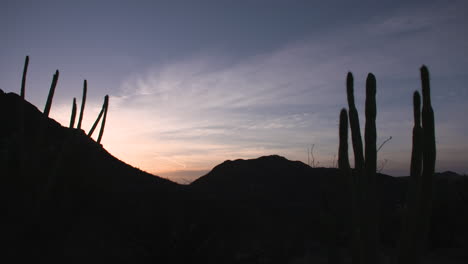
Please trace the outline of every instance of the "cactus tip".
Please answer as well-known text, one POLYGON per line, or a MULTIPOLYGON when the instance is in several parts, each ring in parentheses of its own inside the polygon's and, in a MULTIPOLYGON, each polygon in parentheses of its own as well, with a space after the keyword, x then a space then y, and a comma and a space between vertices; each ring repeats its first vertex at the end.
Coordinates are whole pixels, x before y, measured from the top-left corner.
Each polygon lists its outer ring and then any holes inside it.
POLYGON ((368 93, 375 94, 376 92, 376 79, 374 74, 370 73, 369 73, 366 80, 366 94, 370 94, 368 93))
POLYGON ((340 117, 346 115, 347 115, 347 109, 346 108, 342 108, 340 112, 340 117))
POLYGON ((422 74, 428 74, 428 69, 426 65, 422 65, 420 69, 422 74))
POLYGON ((414 91, 413 96, 413 103, 415 107, 419 108, 421 103, 420 93, 418 91, 414 91))
POLYGON ((348 89, 352 89, 354 78, 353 79, 353 74, 350 72, 348 72, 346 82, 348 89))
POLYGON ((430 105, 430 87, 429 82, 430 80, 428 68, 424 65, 420 68, 421 73, 422 89, 423 100, 425 103, 426 104, 430 105))

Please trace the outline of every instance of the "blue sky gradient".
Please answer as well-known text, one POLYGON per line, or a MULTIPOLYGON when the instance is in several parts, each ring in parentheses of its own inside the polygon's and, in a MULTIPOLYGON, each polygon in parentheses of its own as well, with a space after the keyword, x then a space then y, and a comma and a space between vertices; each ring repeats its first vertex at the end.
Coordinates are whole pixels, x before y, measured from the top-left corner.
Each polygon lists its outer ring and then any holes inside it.
POLYGON ((294 160, 307 161, 307 148, 314 144, 314 155, 320 166, 333 166, 338 144, 338 125, 339 109, 346 107, 345 80, 348 71, 354 72, 356 102, 362 118, 364 111, 364 83, 368 71, 377 76, 378 144, 392 135, 392 139, 379 152, 379 162, 387 161, 383 172, 394 175, 408 175, 411 146, 412 112, 412 92, 420 88, 419 67, 426 63, 431 73, 438 153, 437 170, 452 170, 462 173, 468 172, 466 105, 468 76, 466 69, 468 61, 468 4, 463 1, 327 1, 256 1, 5 1, 0 12, 0 30, 2 37, 0 52, 0 89, 19 92, 24 56, 30 55, 26 98, 42 110, 53 73, 58 68, 61 73, 51 116, 63 124, 67 125, 73 96, 80 101, 83 78, 89 81, 88 99, 84 125, 87 130, 96 117, 105 94, 110 94, 110 107, 103 144, 112 154, 133 165, 153 173, 181 182, 190 182, 224 160, 278 154, 294 160))

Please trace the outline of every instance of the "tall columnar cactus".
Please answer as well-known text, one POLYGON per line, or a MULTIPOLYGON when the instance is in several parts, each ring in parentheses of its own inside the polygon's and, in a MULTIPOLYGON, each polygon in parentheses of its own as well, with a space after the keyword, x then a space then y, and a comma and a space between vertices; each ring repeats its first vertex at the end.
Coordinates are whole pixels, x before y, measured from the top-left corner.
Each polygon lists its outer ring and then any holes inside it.
POLYGON ((103 105, 104 109, 105 107, 104 113, 103 120, 101 124, 101 127, 97 141, 97 143, 100 143, 103 135, 105 125, 107 114, 108 107, 109 103, 109 97, 107 94, 105 97, 104 107, 103 105))
POLYGON ((355 164, 355 168, 358 174, 362 171, 364 167, 364 163, 363 146, 360 129, 359 119, 357 110, 355 106, 353 76, 350 71, 347 76, 347 96, 349 111, 349 117, 353 147, 355 164))
POLYGON ((377 185, 376 171, 377 159, 376 136, 377 138, 376 127, 376 80, 374 75, 370 73, 369 74, 366 81, 366 91, 365 114, 366 118, 365 131, 365 154, 363 184, 362 190, 364 197, 363 201, 363 206, 361 214, 363 218, 362 223, 362 230, 363 230, 361 238, 366 251, 363 256, 363 262, 369 264, 374 263, 378 263, 378 246, 379 242, 378 219, 379 221, 378 212, 377 185))
POLYGON ((413 140, 410 171, 410 177, 406 201, 407 200, 406 209, 403 216, 401 238, 399 246, 399 250, 398 263, 403 264, 408 264, 417 263, 417 243, 415 240, 417 233, 418 227, 421 223, 420 215, 421 213, 420 199, 421 191, 421 175, 423 156, 423 130, 421 126, 421 101, 419 92, 415 91, 413 95, 413 106, 414 118, 413 135, 412 142, 413 140))
POLYGON ((25 92, 26 78, 29 62, 29 56, 26 56, 25 61, 23 72, 22 78, 21 89, 20 95, 23 100, 25 99, 25 92))
POLYGON ((70 126, 68 127, 73 128, 74 126, 74 125, 76 117, 76 113, 77 107, 76 102, 76 98, 73 98, 72 112, 71 115, 70 122, 70 126))
POLYGON ((369 264, 378 262, 378 246, 379 242, 378 215, 377 178, 376 172, 377 154, 376 139, 377 135, 376 130, 376 82, 375 77, 371 72, 368 76, 366 82, 366 97, 365 114, 366 118, 365 129, 365 151, 363 151, 363 147, 359 123, 358 113, 355 106, 353 90, 353 77, 351 73, 347 74, 347 97, 349 108, 349 118, 352 135, 352 139, 355 161, 355 171, 351 183, 352 207, 352 221, 354 222, 352 231, 353 239, 352 247, 353 255, 353 263, 360 263, 369 264))
POLYGON ((348 153, 348 119, 347 121, 348 115, 346 109, 342 109, 340 113, 339 132, 339 146, 338 165, 339 169, 344 173, 342 174, 349 174, 350 170, 350 167, 348 153))
POLYGON ((47 117, 48 117, 51 107, 54 94, 58 79, 59 75, 59 71, 57 69, 54 75, 51 86, 49 92, 47 100, 44 111, 44 115, 47 117))
POLYGON ((80 113, 77 126, 77 129, 81 129, 81 126, 84 112, 86 100, 87 92, 87 80, 84 80, 83 87, 83 92, 81 106, 80 113))
POLYGON ((420 182, 423 156, 422 157, 423 149, 423 129, 421 126, 421 101, 419 92, 415 91, 413 95, 413 109, 414 119, 412 152, 410 170, 410 174, 417 184, 420 182))
POLYGON ((106 107, 106 106, 108 103, 108 97, 106 94, 102 108, 97 118, 92 127, 88 133, 88 136, 91 137, 102 116, 104 114, 106 107))
POLYGON ((435 170, 436 152, 435 134, 434 115, 431 103, 429 73, 426 66, 422 66, 420 70, 421 71, 422 91, 422 97, 423 101, 422 110, 423 145, 423 157, 422 180, 421 190, 422 210, 421 215, 422 219, 420 227, 421 229, 420 234, 417 241, 419 246, 418 252, 421 252, 425 248, 430 226, 430 222, 432 203, 432 188, 433 178, 435 170))
POLYGON ((364 159, 362 138, 361 135, 359 119, 357 110, 355 106, 354 93, 354 79, 352 73, 348 71, 346 83, 347 93, 347 98, 349 110, 349 121, 351 132, 352 143, 353 147, 355 168, 354 173, 351 174, 351 182, 350 187, 352 198, 352 228, 351 232, 353 237, 351 246, 352 250, 352 259, 354 264, 361 263, 361 255, 364 253, 360 236, 362 223, 360 219, 361 215, 362 194, 361 187, 364 168, 364 159))

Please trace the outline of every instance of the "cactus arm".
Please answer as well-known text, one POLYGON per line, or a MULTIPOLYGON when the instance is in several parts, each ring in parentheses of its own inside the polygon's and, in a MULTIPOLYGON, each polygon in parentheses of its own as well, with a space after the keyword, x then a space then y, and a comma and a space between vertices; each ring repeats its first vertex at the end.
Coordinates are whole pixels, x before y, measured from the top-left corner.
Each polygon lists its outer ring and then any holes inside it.
POLYGON ((81 126, 84 112, 86 100, 87 92, 87 80, 84 80, 83 88, 83 92, 81 106, 80 113, 77 126, 78 129, 81 129, 81 126))
POLYGON ((349 121, 351 130, 351 134, 354 152, 355 168, 358 172, 362 171, 364 165, 363 146, 358 115, 357 110, 355 106, 353 76, 350 71, 347 76, 347 96, 349 111, 349 121))
POLYGON ((69 127, 72 128, 74 127, 74 125, 76 117, 76 113, 77 107, 76 102, 76 98, 73 98, 72 112, 71 114, 70 123, 69 127))
POLYGON ((88 136, 91 137, 101 118, 105 110, 106 100, 106 98, 105 98, 103 106, 97 118, 92 127, 88 133, 88 136))
POLYGON ((99 134, 97 141, 97 143, 100 143, 103 135, 105 125, 107 114, 108 107, 109 97, 108 95, 105 96, 104 109, 104 113, 99 134))
POLYGON ((338 165, 339 169, 346 173, 349 173, 350 167, 348 153, 348 124, 347 119, 348 117, 346 109, 343 108, 340 113, 339 132, 339 146, 338 165))
POLYGON ((28 69, 29 61, 29 56, 26 56, 25 61, 23 72, 22 78, 21 89, 20 95, 23 100, 25 99, 25 93, 26 77, 28 69))
POLYGON ((412 144, 412 149, 410 171, 410 177, 408 185, 408 189, 406 199, 406 207, 403 216, 402 229, 399 249, 398 264, 408 264, 417 263, 417 254, 415 250, 416 243, 415 239, 416 231, 421 220, 419 219, 420 213, 420 201, 422 158, 422 145, 423 133, 421 125, 421 101, 419 92, 415 91, 413 95, 413 104, 414 120, 412 144))
POLYGON ((44 111, 44 115, 48 118, 49 114, 51 107, 54 94, 58 79, 59 75, 59 71, 57 69, 54 75, 51 86, 49 92, 47 100, 44 111))

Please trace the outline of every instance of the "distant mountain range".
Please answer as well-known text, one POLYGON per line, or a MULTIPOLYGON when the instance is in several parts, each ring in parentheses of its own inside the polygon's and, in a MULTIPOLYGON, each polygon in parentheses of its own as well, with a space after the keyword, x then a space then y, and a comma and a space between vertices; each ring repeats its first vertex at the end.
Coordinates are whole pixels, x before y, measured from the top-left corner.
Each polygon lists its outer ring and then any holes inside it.
MULTIPOLYGON (((326 263, 330 245, 329 232, 335 232, 337 239, 333 243, 344 264, 349 262, 348 242, 349 238, 350 212, 344 180, 335 168, 313 168, 299 161, 291 161, 279 156, 267 156, 249 160, 226 161, 189 185, 180 185, 137 169, 115 158, 81 130, 63 127, 52 119, 45 117, 37 108, 13 93, 5 93, 0 90, 0 201, 5 215, 0 229, 4 255, 19 258, 35 255, 37 260, 59 260, 66 263, 87 261, 97 256, 129 263, 159 262, 167 263, 326 263)), ((432 263, 468 263, 468 177, 451 172, 437 173, 434 182, 434 196, 432 225, 430 237, 430 248, 427 258, 432 263)), ((379 185, 382 254, 391 261, 398 246, 400 224, 406 197, 407 177, 393 177, 381 174, 379 185)))

